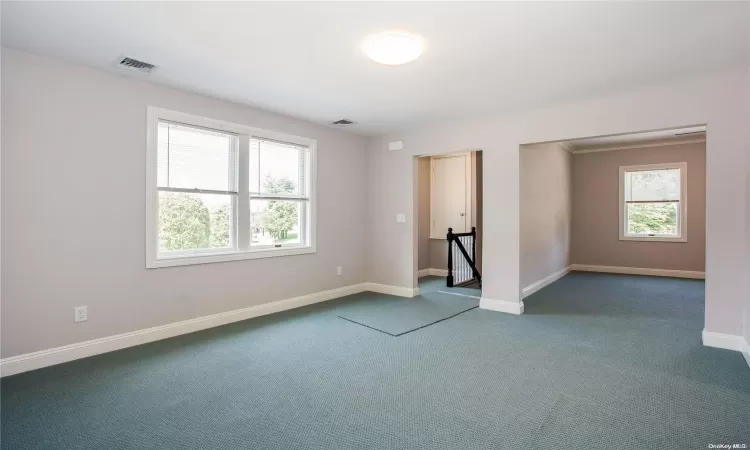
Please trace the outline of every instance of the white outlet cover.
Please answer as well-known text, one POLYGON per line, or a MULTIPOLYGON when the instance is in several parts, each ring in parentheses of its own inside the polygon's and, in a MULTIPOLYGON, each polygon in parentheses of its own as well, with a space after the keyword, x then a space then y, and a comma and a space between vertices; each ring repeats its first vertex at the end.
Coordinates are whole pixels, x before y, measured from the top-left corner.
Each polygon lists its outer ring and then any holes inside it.
POLYGON ((337 275, 342 275, 343 271, 343 267, 339 266, 337 268, 337 275))
POLYGON ((79 307, 75 307, 74 310, 74 320, 75 322, 79 322, 86 321, 87 319, 87 308, 86 306, 83 306, 79 307))

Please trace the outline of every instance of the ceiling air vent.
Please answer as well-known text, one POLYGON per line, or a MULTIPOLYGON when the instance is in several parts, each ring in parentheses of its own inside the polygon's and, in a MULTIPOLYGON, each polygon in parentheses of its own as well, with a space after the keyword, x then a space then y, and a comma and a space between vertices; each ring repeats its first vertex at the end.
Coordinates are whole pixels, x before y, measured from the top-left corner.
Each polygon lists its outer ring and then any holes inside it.
POLYGON ((338 120, 330 122, 329 123, 333 125, 347 126, 348 125, 357 124, 354 121, 344 118, 338 120))
POLYGON ((706 132, 703 130, 701 131, 695 131, 687 132, 675 133, 675 136, 679 136, 692 135, 704 134, 706 132))
POLYGON ((124 57, 119 61, 118 66, 122 68, 140 71, 138 72, 148 73, 152 72, 156 67, 155 65, 128 57, 124 57))

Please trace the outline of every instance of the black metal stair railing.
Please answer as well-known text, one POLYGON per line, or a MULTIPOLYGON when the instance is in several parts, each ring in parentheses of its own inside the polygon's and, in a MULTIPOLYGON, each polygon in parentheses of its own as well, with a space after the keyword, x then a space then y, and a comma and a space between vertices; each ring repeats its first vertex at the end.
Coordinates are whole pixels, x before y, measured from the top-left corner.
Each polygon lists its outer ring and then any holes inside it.
POLYGON ((467 233, 453 233, 453 229, 449 227, 447 236, 448 244, 448 266, 447 287, 454 287, 471 284, 476 281, 481 288, 481 275, 476 267, 476 228, 472 227, 471 232, 467 233), (471 255, 467 252, 467 247, 471 247, 471 255))

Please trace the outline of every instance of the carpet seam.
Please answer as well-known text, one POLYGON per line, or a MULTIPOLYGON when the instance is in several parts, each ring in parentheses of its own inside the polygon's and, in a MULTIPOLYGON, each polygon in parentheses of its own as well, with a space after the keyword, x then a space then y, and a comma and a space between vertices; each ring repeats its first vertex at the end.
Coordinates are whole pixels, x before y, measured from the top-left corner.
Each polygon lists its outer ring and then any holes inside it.
POLYGON ((350 322, 388 335, 392 337, 399 337, 410 333, 436 324, 450 319, 469 311, 478 308, 478 306, 475 306, 459 312, 450 316, 443 318, 422 326, 398 334, 394 334, 353 320, 342 316, 337 316, 337 317, 350 322))

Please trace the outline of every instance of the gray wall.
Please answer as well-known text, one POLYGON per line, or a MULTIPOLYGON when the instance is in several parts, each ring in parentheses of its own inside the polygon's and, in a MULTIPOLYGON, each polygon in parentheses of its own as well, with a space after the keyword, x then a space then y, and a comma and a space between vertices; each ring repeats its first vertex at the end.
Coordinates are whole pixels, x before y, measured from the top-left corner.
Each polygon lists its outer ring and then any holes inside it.
POLYGON ((2 61, 2 358, 355 284, 366 281, 365 187, 364 140, 354 135, 270 113, 3 48, 2 61), (146 105, 155 106, 318 139, 318 211, 317 254, 145 270, 145 185, 146 105), (73 323, 73 307, 88 305, 88 322, 73 323), (344 276, 336 276, 336 266, 344 266, 344 276))
POLYGON ((573 154, 573 239, 572 262, 577 264, 696 271, 705 271, 706 247, 706 143, 687 144, 579 154, 573 154), (654 164, 673 162, 687 162, 687 242, 648 242, 619 240, 619 166, 654 164))
POLYGON ((430 218, 431 198, 431 161, 429 157, 417 158, 418 170, 418 236, 418 270, 433 268, 431 260, 430 218))
POLYGON ((557 143, 521 146, 520 157, 520 268, 521 287, 526 287, 570 266, 571 238, 572 190, 571 173, 571 154, 557 143))

